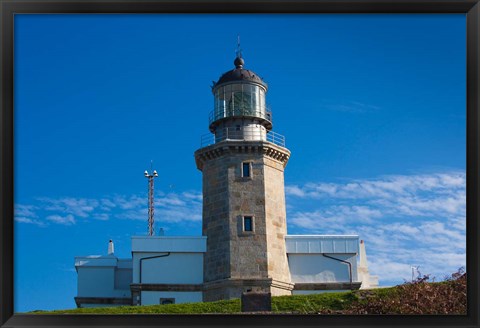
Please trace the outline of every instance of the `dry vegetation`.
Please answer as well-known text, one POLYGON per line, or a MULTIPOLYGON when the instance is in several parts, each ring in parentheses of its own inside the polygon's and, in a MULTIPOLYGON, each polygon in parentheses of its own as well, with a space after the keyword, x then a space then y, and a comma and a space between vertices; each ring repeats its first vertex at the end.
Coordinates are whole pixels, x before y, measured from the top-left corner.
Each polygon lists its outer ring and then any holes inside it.
POLYGON ((465 315, 467 307, 467 294, 466 273, 461 269, 441 282, 435 282, 426 275, 412 282, 407 282, 383 293, 381 289, 366 291, 357 291, 357 300, 344 309, 339 311, 321 311, 320 313, 363 314, 430 314, 434 315, 443 314, 448 314, 465 315))

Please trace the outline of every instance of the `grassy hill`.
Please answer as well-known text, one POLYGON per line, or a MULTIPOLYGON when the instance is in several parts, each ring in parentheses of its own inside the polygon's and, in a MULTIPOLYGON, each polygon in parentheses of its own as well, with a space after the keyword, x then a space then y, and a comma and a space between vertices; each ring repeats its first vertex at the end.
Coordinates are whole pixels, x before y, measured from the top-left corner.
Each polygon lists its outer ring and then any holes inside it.
MULTIPOLYGON (((426 276, 415 281, 403 284, 395 287, 337 293, 331 293, 272 297, 272 313, 283 314, 447 314, 466 315, 466 274, 460 271, 441 282, 433 282, 426 276)), ((241 313, 241 306, 239 298, 234 300, 211 302, 145 306, 128 306, 104 308, 84 308, 68 310, 46 311, 35 311, 31 313, 44 314, 176 314, 202 314, 213 313, 220 314, 241 313)))

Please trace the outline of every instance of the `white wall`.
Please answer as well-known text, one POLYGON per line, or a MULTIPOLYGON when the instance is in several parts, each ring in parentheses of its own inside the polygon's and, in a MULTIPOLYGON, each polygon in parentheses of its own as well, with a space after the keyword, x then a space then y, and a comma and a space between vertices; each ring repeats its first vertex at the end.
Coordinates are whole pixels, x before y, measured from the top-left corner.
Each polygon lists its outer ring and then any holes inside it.
MULTIPOLYGON (((130 282, 131 271, 127 272, 120 278, 121 284, 115 286, 115 267, 78 267, 78 290, 77 297, 130 297, 131 294, 129 286, 130 282)), ((127 271, 126 269, 121 271, 127 271)))
POLYGON ((78 289, 77 294, 78 297, 131 297, 130 286, 132 279, 132 261, 129 259, 122 259, 120 260, 113 256, 106 257, 77 257, 75 263, 77 271, 77 285, 78 289))
POLYGON ((156 305, 160 304, 160 298, 175 298, 175 304, 183 303, 196 302, 202 302, 202 291, 196 292, 178 292, 156 291, 141 291, 141 305, 156 305))
MULTIPOLYGON (((349 282, 349 266, 344 263, 325 257, 321 254, 288 254, 288 258, 289 266, 292 282, 297 283, 308 283, 341 282, 349 282)), ((352 282, 358 281, 357 274, 357 265, 356 254, 333 254, 330 256, 352 263, 352 282)))
MULTIPOLYGON (((165 284, 169 283, 176 284, 201 284, 203 281, 203 253, 171 253, 166 257, 147 259, 142 261, 142 283, 154 283, 165 284)), ((161 255, 166 253, 155 253, 133 252, 133 283, 139 283, 140 263, 140 259, 157 255, 161 255)))
POLYGON ((77 267, 78 275, 78 297, 108 297, 114 294, 114 267, 77 267))
POLYGON ((130 290, 130 285, 132 282, 132 269, 118 269, 118 267, 115 271, 115 276, 114 287, 115 289, 124 290, 130 290))

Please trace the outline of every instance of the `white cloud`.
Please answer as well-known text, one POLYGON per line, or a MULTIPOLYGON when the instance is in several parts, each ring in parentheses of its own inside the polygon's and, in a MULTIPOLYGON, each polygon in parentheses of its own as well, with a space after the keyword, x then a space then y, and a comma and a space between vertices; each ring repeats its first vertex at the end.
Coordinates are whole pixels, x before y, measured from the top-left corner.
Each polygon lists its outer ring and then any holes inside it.
POLYGON ((300 188, 297 186, 285 186, 285 193, 289 195, 301 197, 303 197, 305 196, 305 192, 300 188))
MULTIPOLYGON (((202 198, 198 196, 198 193, 189 192, 180 194, 173 193, 165 194, 156 197, 154 203, 154 212, 156 222, 173 223, 195 221, 201 221, 202 217, 202 198)), ((118 213, 117 217, 122 219, 141 220, 147 220, 148 216, 148 204, 146 198, 142 203, 142 204, 135 207, 131 207, 129 210, 118 213)))
POLYGON ((119 208, 123 210, 127 210, 137 208, 143 205, 143 206, 147 206, 147 199, 144 197, 140 197, 136 195, 128 196, 115 195, 111 201, 112 203, 116 204, 119 208))
POLYGON ((38 217, 38 216, 35 211, 38 209, 36 206, 30 205, 16 204, 14 207, 14 214, 15 216, 24 217, 34 218, 38 217))
POLYGON ((401 283, 405 280, 411 280, 411 266, 419 266, 419 270, 422 275, 430 275, 431 278, 435 277, 437 281, 443 279, 445 276, 453 273, 458 269, 465 266, 466 254, 452 251, 444 252, 440 253, 433 249, 424 248, 420 249, 416 248, 410 249, 404 247, 396 252, 390 248, 377 252, 373 252, 373 245, 366 243, 370 274, 379 275, 379 280, 390 285, 401 283))
POLYGON ((75 219, 74 219, 73 215, 70 214, 65 216, 55 215, 48 216, 47 215, 46 220, 59 224, 66 225, 72 225, 76 223, 75 219))
MULTIPOLYGON (((43 225, 54 224, 72 225, 79 222, 74 218, 82 218, 82 222, 88 222, 89 220, 100 220, 104 221, 114 219, 147 220, 148 216, 148 200, 147 196, 131 195, 113 195, 111 196, 105 196, 99 199, 65 197, 53 198, 38 198, 36 205, 28 205, 20 204, 15 206, 16 214, 16 222, 43 225), (44 221, 35 220, 38 216, 37 212, 42 214, 45 219, 44 221)), ((160 191, 155 194, 155 215, 156 221, 169 223, 192 222, 196 222, 201 221, 202 207, 202 194, 196 191, 192 191, 180 193, 171 192, 167 194, 160 191)))
POLYGON ((385 225, 384 229, 393 233, 403 234, 407 236, 415 236, 420 234, 420 231, 418 227, 407 224, 397 223, 393 223, 395 224, 385 225))
POLYGON ((14 207, 14 219, 16 222, 36 225, 40 227, 44 227, 46 226, 45 222, 42 221, 37 218, 39 217, 37 213, 38 207, 32 205, 16 204, 14 207))
MULTIPOLYGON (((302 187, 296 186, 286 186, 286 192, 289 203, 297 198, 302 199, 313 199, 321 201, 334 201, 338 204, 354 204, 375 209, 382 213, 384 217, 414 216, 431 217, 448 217, 453 216, 464 217, 466 209, 465 182, 465 174, 455 172, 448 174, 444 173, 428 175, 396 176, 389 176, 374 180, 361 180, 344 183, 309 183, 302 187)), ((324 209, 326 204, 320 203, 324 209)))
POLYGON ((319 199, 327 197, 332 197, 342 199, 382 198, 391 199, 400 196, 408 196, 414 194, 424 194, 427 192, 434 192, 438 194, 456 195, 461 192, 465 192, 465 173, 453 172, 451 173, 442 173, 427 175, 395 175, 382 177, 374 180, 358 180, 341 184, 342 183, 309 183, 302 187, 296 186, 287 186, 286 191, 287 195, 305 198, 312 198, 319 199))
MULTIPOLYGON (((148 214, 148 198, 135 195, 114 195, 102 197, 100 200, 64 197, 56 199, 52 198, 38 198, 39 203, 36 207, 28 205, 21 205, 17 206, 19 213, 25 213, 33 215, 32 209, 37 208, 47 216, 46 222, 69 225, 78 222, 72 218, 77 217, 84 218, 85 223, 87 219, 102 220, 118 219, 141 220, 147 220, 148 214)), ((169 223, 190 222, 201 221, 202 205, 202 193, 194 191, 179 193, 168 193, 158 192, 155 198, 155 217, 157 221, 169 223)), ((24 217, 17 220, 18 222, 29 223, 34 223, 33 218, 24 217)))
POLYGON ((341 205, 339 206, 330 206, 324 209, 320 209, 310 212, 295 212, 288 218, 288 222, 306 229, 325 234, 336 233, 343 230, 347 227, 360 222, 367 223, 371 223, 374 218, 381 217, 381 213, 378 209, 373 209, 367 206, 349 206, 341 205))
POLYGON ((466 232, 466 216, 452 216, 449 221, 453 229, 455 229, 464 233, 466 232))
POLYGON ((102 207, 102 209, 108 211, 112 208, 115 208, 116 206, 116 204, 110 199, 106 198, 102 198, 100 201, 100 203, 102 207))
POLYGON ((46 225, 45 223, 39 220, 34 219, 20 216, 15 216, 14 220, 17 222, 22 223, 32 224, 36 225, 40 227, 45 227, 46 225))
POLYGON ((87 218, 99 205, 99 201, 95 199, 76 198, 70 197, 57 198, 59 199, 51 198, 41 198, 37 199, 43 204, 43 209, 48 211, 57 212, 61 212, 71 214, 78 217, 87 218))
POLYGON ((187 192, 183 192, 182 195, 182 196, 188 199, 196 200, 197 201, 201 201, 203 200, 203 196, 201 192, 191 191, 187 192))
POLYGON ((139 220, 146 221, 148 217, 148 210, 145 206, 145 208, 139 209, 134 209, 123 211, 118 212, 120 213, 115 214, 115 217, 120 219, 139 220))
POLYGON ((396 281, 395 285, 396 284, 400 284, 405 280, 411 280, 411 276, 408 275, 411 273, 411 265, 407 263, 400 263, 391 259, 387 257, 385 258, 375 258, 372 262, 369 257, 369 270, 371 274, 376 275, 379 273, 379 279, 386 281, 396 281))
POLYGON ((176 223, 184 221, 201 221, 202 219, 201 211, 194 211, 188 208, 183 207, 176 209, 162 209, 156 212, 158 213, 157 220, 162 221, 160 222, 176 223))
POLYGON ((110 215, 106 213, 101 213, 97 214, 92 214, 92 217, 96 220, 106 221, 110 219, 110 215))
POLYGON ((181 199, 180 195, 174 193, 170 193, 160 198, 155 198, 155 205, 162 206, 184 206, 186 205, 186 201, 181 199))

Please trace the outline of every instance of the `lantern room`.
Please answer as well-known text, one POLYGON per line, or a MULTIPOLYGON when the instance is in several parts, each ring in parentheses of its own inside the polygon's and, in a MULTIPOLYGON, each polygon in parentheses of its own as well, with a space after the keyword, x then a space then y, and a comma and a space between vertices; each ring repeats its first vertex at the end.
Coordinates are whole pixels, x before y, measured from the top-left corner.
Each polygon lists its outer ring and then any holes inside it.
POLYGON ((235 68, 223 74, 216 83, 212 86, 212 92, 214 96, 214 108, 209 117, 209 130, 217 135, 221 134, 220 130, 227 128, 236 131, 245 130, 243 131, 257 132, 261 135, 263 135, 272 129, 271 117, 271 113, 266 107, 265 95, 267 91, 267 84, 254 72, 244 68, 244 59, 238 56, 234 62, 235 68))

